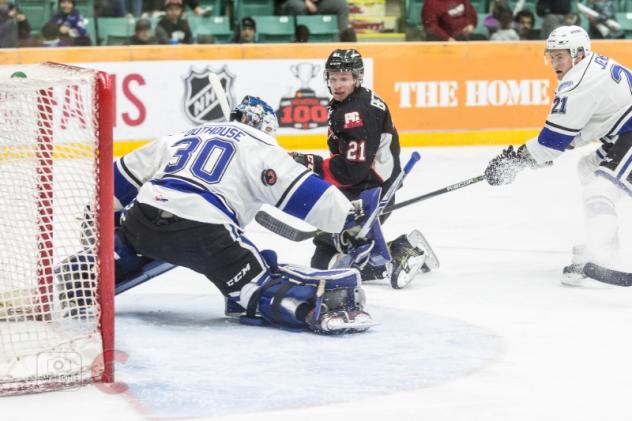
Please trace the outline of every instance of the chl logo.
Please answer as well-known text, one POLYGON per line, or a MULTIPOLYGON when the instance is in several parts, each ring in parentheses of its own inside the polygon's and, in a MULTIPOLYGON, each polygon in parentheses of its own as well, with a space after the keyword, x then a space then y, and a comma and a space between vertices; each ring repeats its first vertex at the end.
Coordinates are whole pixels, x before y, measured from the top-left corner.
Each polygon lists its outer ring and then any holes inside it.
POLYGON ((359 112, 355 111, 353 112, 345 113, 344 118, 345 122, 344 124, 344 128, 349 128, 362 127, 363 125, 359 112))
POLYGON ((223 121, 224 117, 216 94, 211 87, 208 77, 211 72, 217 74, 226 95, 230 109, 234 107, 235 102, 233 98, 233 84, 235 76, 229 72, 226 66, 217 72, 208 67, 200 72, 191 68, 189 74, 184 78, 185 88, 184 109, 186 117, 196 124, 203 124, 208 122, 223 121))

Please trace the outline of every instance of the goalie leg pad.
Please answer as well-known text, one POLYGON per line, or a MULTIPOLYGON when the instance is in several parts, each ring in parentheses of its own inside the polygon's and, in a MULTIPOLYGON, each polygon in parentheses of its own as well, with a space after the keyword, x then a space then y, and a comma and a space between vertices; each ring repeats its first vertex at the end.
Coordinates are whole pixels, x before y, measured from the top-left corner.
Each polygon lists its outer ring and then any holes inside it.
POLYGON ((85 316, 91 316, 87 313, 92 307, 95 299, 94 292, 96 289, 96 280, 93 275, 93 268, 95 260, 94 256, 87 249, 63 260, 54 270, 57 281, 57 288, 60 305, 63 310, 66 317, 85 316))
POLYGON ((245 324, 256 324, 257 316, 269 324, 291 330, 303 330, 308 329, 318 333, 337 333, 366 330, 373 324, 368 313, 363 311, 365 298, 360 285, 359 273, 355 269, 321 270, 281 264, 280 269, 258 285, 251 283, 242 288, 240 300, 241 306, 247 309, 247 314, 240 319, 245 324), (345 320, 338 323, 343 314, 345 320), (330 321, 336 318, 336 322, 330 321))

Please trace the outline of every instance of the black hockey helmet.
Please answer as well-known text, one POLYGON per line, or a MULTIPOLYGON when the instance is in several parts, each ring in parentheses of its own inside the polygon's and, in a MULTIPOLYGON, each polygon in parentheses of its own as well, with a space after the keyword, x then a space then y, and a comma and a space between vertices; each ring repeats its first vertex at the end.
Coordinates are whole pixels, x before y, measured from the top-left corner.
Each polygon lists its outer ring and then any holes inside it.
POLYGON ((324 79, 328 81, 330 72, 351 72, 356 81, 356 86, 359 87, 363 81, 364 71, 362 56, 356 49, 335 49, 329 56, 325 64, 324 79))

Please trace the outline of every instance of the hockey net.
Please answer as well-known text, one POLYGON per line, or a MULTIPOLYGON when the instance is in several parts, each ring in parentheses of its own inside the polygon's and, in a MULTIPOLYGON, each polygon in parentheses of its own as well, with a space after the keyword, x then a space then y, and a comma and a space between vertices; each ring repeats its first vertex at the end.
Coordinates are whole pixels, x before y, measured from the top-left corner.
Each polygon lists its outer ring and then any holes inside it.
POLYGON ((112 146, 113 94, 109 75, 97 71, 51 63, 0 67, 0 395, 50 390, 93 381, 112 381, 111 353, 113 349, 113 297, 112 146))

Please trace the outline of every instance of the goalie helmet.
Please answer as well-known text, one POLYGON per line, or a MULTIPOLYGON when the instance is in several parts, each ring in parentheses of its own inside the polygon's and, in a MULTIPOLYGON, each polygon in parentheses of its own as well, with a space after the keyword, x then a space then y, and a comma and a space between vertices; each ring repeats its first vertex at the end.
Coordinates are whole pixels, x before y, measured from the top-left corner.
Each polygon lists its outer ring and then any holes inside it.
POLYGON ((554 50, 569 50, 572 59, 575 60, 580 52, 583 52, 585 57, 591 50, 591 41, 586 31, 581 27, 573 25, 574 26, 561 26, 552 31, 546 42, 546 53, 549 53, 554 50))
POLYGON ((238 121, 262 131, 271 136, 275 136, 278 125, 276 114, 273 108, 260 98, 248 95, 243 98, 241 103, 230 113, 230 121, 238 121))
POLYGON ((351 72, 356 81, 356 87, 360 86, 362 82, 364 74, 364 68, 361 54, 356 49, 335 49, 329 56, 325 64, 324 78, 327 82, 329 78, 329 73, 342 72, 351 72))

